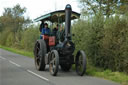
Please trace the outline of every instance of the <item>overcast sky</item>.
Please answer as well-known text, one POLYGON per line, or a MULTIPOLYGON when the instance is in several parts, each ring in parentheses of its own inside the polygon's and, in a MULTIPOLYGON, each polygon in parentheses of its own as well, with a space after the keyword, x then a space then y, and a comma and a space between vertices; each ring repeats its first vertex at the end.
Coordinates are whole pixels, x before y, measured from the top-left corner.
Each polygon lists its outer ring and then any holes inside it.
POLYGON ((64 9, 66 4, 71 4, 72 8, 73 11, 80 12, 80 8, 78 6, 78 0, 0 0, 0 16, 1 16, 4 10, 4 8, 8 7, 12 7, 16 5, 16 4, 20 4, 22 8, 23 7, 26 7, 27 9, 26 16, 28 16, 32 19, 35 19, 37 17, 52 11, 58 10, 62 10, 64 9))

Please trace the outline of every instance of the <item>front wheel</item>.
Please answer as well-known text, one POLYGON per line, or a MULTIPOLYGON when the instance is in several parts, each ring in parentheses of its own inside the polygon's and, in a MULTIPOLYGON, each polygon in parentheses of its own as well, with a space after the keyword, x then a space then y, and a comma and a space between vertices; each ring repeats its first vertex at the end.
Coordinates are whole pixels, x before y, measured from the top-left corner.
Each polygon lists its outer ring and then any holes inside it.
POLYGON ((34 51, 34 55, 35 57, 34 58, 36 69, 40 71, 45 70, 45 55, 47 51, 46 45, 44 40, 37 40, 37 42, 35 44, 34 51))
POLYGON ((75 61, 76 63, 75 62, 76 71, 78 75, 83 76, 86 70, 86 56, 84 52, 85 51, 80 50, 79 52, 78 50, 75 61))
POLYGON ((59 55, 57 51, 56 50, 52 50, 50 55, 50 59, 49 70, 51 74, 51 75, 56 76, 59 68, 59 55))

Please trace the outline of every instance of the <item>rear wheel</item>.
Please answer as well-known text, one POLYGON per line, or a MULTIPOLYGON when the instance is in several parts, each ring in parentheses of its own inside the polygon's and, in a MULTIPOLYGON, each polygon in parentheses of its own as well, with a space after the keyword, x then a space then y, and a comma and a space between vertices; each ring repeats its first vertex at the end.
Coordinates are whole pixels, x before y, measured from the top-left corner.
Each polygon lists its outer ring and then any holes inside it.
POLYGON ((84 52, 84 51, 81 50, 80 52, 79 50, 76 56, 75 63, 76 61, 75 65, 76 67, 76 71, 78 75, 83 76, 86 70, 86 56, 84 52))
POLYGON ((51 75, 56 76, 59 68, 59 55, 57 51, 56 50, 52 50, 50 55, 50 59, 49 70, 51 74, 51 75))
POLYGON ((70 64, 62 64, 60 65, 62 70, 65 71, 69 71, 70 70, 72 65, 70 64))
POLYGON ((40 71, 43 70, 45 70, 45 55, 47 52, 47 50, 46 45, 44 40, 37 40, 36 44, 35 42, 34 52, 34 56, 36 57, 34 57, 36 69, 40 71))

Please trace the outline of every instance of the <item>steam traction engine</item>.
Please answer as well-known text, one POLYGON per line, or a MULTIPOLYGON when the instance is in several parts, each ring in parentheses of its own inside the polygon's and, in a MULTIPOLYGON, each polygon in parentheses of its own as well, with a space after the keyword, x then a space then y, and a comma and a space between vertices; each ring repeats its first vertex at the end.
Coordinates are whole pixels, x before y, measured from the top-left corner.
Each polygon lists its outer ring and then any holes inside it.
POLYGON ((65 26, 63 34, 63 41, 59 40, 61 39, 56 39, 58 35, 54 36, 52 35, 50 36, 46 35, 42 35, 43 38, 36 41, 34 49, 34 51, 35 59, 34 57, 36 69, 40 71, 43 70, 45 70, 45 67, 48 63, 49 67, 49 70, 51 74, 51 75, 56 76, 60 65, 62 70, 65 71, 69 71, 73 64, 75 64, 77 74, 81 76, 83 76, 86 70, 86 57, 84 51, 80 50, 77 52, 76 56, 73 55, 75 48, 75 46, 73 42, 72 41, 72 35, 70 30, 71 28, 71 20, 76 19, 80 16, 80 14, 72 11, 71 5, 67 4, 69 5, 66 5, 65 10, 61 10, 53 12, 50 13, 42 16, 35 19, 35 21, 51 21, 52 23, 56 22, 61 23, 65 22, 65 26))

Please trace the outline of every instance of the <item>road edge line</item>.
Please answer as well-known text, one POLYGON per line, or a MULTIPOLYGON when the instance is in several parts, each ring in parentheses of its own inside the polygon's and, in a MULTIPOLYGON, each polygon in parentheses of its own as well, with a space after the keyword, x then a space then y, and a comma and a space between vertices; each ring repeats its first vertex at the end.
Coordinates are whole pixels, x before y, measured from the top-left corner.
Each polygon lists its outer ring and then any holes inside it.
POLYGON ((10 63, 17 66, 17 67, 21 67, 22 66, 10 60, 9 61, 10 63))
POLYGON ((30 70, 28 70, 26 71, 42 79, 46 81, 49 81, 49 79, 45 78, 46 77, 40 76, 40 75, 35 73, 30 70))
POLYGON ((0 57, 1 59, 5 60, 7 59, 1 56, 0 57))

